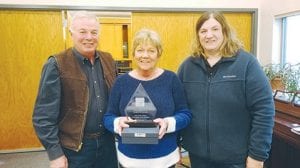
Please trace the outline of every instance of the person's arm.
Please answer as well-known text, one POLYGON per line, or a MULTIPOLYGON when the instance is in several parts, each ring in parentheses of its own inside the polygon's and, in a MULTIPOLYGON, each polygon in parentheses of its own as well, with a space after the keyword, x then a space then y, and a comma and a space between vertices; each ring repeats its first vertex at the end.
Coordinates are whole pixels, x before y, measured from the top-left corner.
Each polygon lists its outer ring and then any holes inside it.
POLYGON ((249 156, 248 155, 246 162, 246 168, 263 168, 263 166, 264 162, 262 161, 256 160, 252 158, 249 156))
POLYGON ((112 87, 109 98, 107 110, 103 118, 104 125, 106 129, 113 133, 119 133, 120 131, 117 125, 119 123, 120 117, 119 119, 120 115, 119 109, 120 93, 121 85, 119 80, 117 79, 112 87))
POLYGON ((174 116, 168 117, 163 119, 167 122, 167 128, 166 133, 170 133, 173 132, 178 131, 184 128, 190 123, 192 116, 191 112, 190 111, 187 106, 186 96, 185 95, 182 83, 180 81, 176 75, 174 75, 172 83, 173 101, 174 99, 175 109, 174 116))
POLYGON ((192 116, 192 115, 189 109, 188 108, 186 97, 185 95, 184 88, 181 82, 177 76, 175 76, 172 83, 173 85, 173 96, 175 107, 175 113, 174 117, 176 122, 175 132, 184 128, 191 122, 192 116))
POLYGON ((59 157, 51 161, 50 162, 50 166, 48 167, 53 168, 68 168, 68 161, 66 157, 64 156, 66 155, 63 155, 59 157))
POLYGON ((275 115, 274 103, 272 95, 272 91, 269 82, 256 59, 252 59, 247 68, 246 85, 245 84, 246 94, 247 106, 251 112, 251 117, 252 119, 251 124, 251 128, 249 138, 248 157, 246 163, 249 168, 254 166, 249 165, 259 165, 268 158, 271 146, 272 136, 272 132, 274 124, 274 113, 275 115))
POLYGON ((192 116, 190 111, 187 107, 187 104, 184 92, 183 85, 175 74, 174 75, 172 82, 172 93, 175 106, 175 111, 173 116, 165 117, 167 118, 157 118, 153 121, 156 123, 160 126, 159 135, 159 139, 161 139, 166 133, 170 133, 178 131, 184 128, 190 123, 192 116))
POLYGON ((39 89, 34 108, 32 121, 37 135, 39 139, 45 148, 48 154, 50 160, 54 160, 64 155, 63 151, 60 144, 58 134, 58 118, 60 111, 61 90, 61 86, 57 64, 54 58, 52 56, 44 66, 42 72, 39 89))

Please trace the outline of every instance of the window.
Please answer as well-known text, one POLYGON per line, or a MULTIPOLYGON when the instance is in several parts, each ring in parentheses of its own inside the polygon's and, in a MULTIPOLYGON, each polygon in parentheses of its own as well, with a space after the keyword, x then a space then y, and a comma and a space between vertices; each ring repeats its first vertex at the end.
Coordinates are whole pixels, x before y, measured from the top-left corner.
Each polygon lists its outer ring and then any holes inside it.
POLYGON ((280 63, 284 64, 286 63, 295 64, 300 63, 300 55, 299 51, 300 37, 300 15, 299 13, 295 15, 281 17, 276 19, 274 24, 273 39, 273 53, 272 62, 275 63, 280 63))

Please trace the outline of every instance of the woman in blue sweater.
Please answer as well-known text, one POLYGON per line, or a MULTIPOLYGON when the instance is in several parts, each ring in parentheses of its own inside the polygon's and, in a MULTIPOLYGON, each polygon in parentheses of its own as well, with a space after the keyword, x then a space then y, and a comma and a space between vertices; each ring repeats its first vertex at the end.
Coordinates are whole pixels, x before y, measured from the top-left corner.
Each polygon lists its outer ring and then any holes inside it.
POLYGON ((274 104, 272 96, 272 92, 268 81, 258 62, 254 56, 249 53, 244 51, 240 42, 235 37, 223 15, 217 12, 205 12, 198 20, 196 24, 195 35, 196 38, 195 45, 192 55, 185 60, 180 67, 178 73, 179 77, 182 81, 187 95, 188 104, 193 116, 191 123, 183 132, 183 146, 189 153, 192 168, 263 168, 263 161, 267 159, 271 144, 272 136, 272 130, 274 123, 274 104))
POLYGON ((157 33, 151 30, 143 29, 136 33, 133 44, 133 52, 134 60, 137 64, 137 68, 125 74, 118 77, 111 91, 107 112, 104 117, 104 126, 110 131, 118 134, 118 147, 117 149, 118 159, 122 167, 137 168, 162 168, 175 167, 175 165, 180 159, 177 143, 177 132, 188 125, 191 119, 191 114, 187 107, 185 96, 182 85, 176 74, 170 71, 162 69, 156 66, 159 59, 162 53, 162 48, 160 39, 157 33), (141 83, 157 110, 155 118, 153 121, 159 126, 159 140, 158 144, 123 144, 121 135, 122 129, 130 126, 127 123, 131 120, 126 115, 124 110, 129 101, 139 84, 141 83))

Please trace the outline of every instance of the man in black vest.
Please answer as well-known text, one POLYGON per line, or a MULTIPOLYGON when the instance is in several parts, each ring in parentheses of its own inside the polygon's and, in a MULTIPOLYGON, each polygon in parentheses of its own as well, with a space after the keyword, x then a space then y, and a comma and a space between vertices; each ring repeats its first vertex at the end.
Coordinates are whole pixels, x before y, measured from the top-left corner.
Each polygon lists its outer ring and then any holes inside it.
POLYGON ((51 168, 114 168, 118 167, 115 149, 115 145, 114 136, 103 128, 102 117, 106 110, 107 102, 109 91, 116 77, 116 71, 114 61, 109 53, 96 50, 98 45, 99 31, 99 22, 94 14, 84 11, 80 11, 73 14, 70 26, 70 31, 74 47, 68 49, 60 53, 50 57, 44 66, 42 72, 39 89, 33 113, 33 123, 36 133, 48 153, 51 168))

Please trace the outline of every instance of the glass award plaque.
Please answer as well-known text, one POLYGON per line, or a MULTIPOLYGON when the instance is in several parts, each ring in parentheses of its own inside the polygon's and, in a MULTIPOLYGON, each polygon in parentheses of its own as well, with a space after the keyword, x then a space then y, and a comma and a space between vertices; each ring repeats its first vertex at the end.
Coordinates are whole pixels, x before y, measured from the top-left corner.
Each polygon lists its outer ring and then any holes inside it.
POLYGON ((139 84, 129 101, 129 102, 125 108, 125 112, 128 117, 129 117, 134 120, 132 122, 128 122, 129 128, 124 128, 122 132, 122 143, 133 144, 157 144, 158 142, 158 134, 159 128, 156 123, 152 122, 155 117, 157 111, 148 94, 143 87, 142 84, 139 84))

